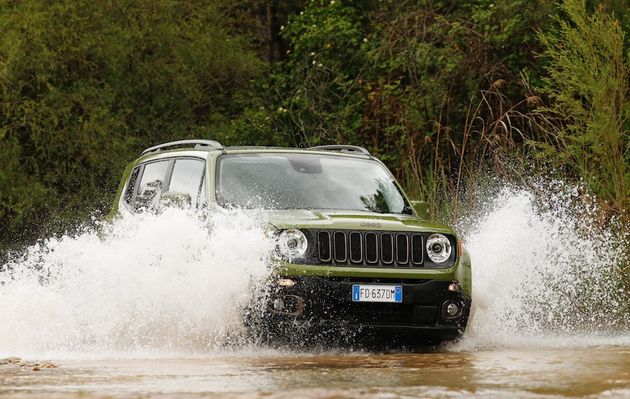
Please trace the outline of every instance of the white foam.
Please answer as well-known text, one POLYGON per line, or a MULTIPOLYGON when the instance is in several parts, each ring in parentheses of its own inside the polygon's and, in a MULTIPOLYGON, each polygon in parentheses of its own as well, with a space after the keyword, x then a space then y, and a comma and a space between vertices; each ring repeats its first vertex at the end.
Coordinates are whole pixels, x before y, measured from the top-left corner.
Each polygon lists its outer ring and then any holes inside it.
POLYGON ((251 282, 263 278, 267 272, 269 246, 261 219, 248 214, 233 212, 217 213, 204 222, 181 211, 169 210, 158 216, 148 214, 117 221, 101 234, 92 230, 75 236, 49 240, 28 250, 25 255, 4 266, 10 270, 0 274, 0 300, 3 306, 0 328, 0 355, 18 355, 71 352, 172 351, 205 351, 217 347, 225 336, 240 326, 240 307, 249 301, 251 282))
POLYGON ((592 200, 580 194, 580 190, 569 188, 558 182, 546 182, 533 191, 505 187, 490 201, 480 216, 469 220, 465 242, 473 260, 473 314, 464 342, 459 346, 465 348, 502 345, 510 346, 627 345, 630 341, 627 298, 620 291, 618 274, 624 251, 625 239, 611 233, 611 229, 599 228, 596 219, 597 211, 592 200))
MULTIPOLYGON (((250 301, 252 282, 263 280, 268 273, 270 243, 265 234, 266 221, 259 215, 242 212, 223 212, 209 216, 205 222, 181 211, 169 210, 158 217, 148 214, 116 221, 102 234, 92 231, 50 240, 30 248, 23 256, 12 259, 0 274, 0 356, 48 357, 181 357, 187 354, 217 352, 227 336, 238 335, 241 329, 241 307, 250 301)), ((482 199, 487 205, 479 215, 471 215, 463 229, 473 262, 473 315, 464 340, 454 350, 484 349, 500 346, 516 347, 630 345, 628 299, 620 294, 614 283, 626 240, 595 226, 593 205, 571 189, 545 191, 505 188, 492 197, 482 199)))

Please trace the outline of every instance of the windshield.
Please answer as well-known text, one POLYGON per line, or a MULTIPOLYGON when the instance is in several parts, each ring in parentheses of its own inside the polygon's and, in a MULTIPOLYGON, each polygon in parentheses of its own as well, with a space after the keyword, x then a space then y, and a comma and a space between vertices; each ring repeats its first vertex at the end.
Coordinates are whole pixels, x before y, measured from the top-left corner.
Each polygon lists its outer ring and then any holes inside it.
POLYGON ((261 153, 257 154, 240 154, 224 155, 219 158, 216 187, 218 204, 222 206, 261 209, 326 209, 363 211, 383 213, 411 213, 408 205, 389 172, 378 162, 371 160, 329 155, 298 153, 261 153))

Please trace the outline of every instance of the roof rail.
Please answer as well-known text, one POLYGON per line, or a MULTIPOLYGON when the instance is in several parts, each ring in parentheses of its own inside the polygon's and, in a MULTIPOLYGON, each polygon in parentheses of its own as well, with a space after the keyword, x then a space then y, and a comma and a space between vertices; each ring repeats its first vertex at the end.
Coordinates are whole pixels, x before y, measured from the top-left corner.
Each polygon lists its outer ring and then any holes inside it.
POLYGON ((161 151, 171 147, 190 146, 195 148, 208 147, 209 150, 220 150, 224 147, 218 142, 214 140, 181 140, 177 141, 169 142, 151 147, 144 150, 141 154, 142 155, 153 152, 161 151))
POLYGON ((366 155, 371 155, 368 150, 363 147, 351 145, 322 145, 320 146, 311 147, 308 149, 315 150, 332 151, 349 152, 353 152, 360 153, 366 155))

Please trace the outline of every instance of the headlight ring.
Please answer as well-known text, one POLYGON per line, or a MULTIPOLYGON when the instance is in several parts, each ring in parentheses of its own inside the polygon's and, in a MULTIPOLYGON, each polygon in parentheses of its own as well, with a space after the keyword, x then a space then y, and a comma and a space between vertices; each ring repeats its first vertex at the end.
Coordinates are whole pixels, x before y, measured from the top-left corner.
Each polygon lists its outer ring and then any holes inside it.
POLYGON ((447 237, 442 234, 433 234, 427 238, 426 247, 427 254, 430 260, 436 263, 443 263, 447 261, 450 257, 452 252, 452 246, 450 241, 447 237))
POLYGON ((308 250, 308 241, 306 236, 300 229, 288 229, 283 231, 278 235, 277 242, 277 248, 280 255, 288 259, 303 258, 306 254, 308 250))

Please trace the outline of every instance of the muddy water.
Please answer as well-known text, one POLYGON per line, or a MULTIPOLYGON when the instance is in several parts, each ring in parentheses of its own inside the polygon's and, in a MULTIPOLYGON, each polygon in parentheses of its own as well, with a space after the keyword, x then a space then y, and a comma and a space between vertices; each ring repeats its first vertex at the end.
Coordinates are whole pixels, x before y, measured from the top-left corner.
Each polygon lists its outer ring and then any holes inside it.
POLYGON ((92 398, 101 397, 183 397, 332 398, 360 397, 375 398, 443 398, 473 395, 480 397, 501 398, 592 397, 630 397, 630 346, 611 346, 586 348, 504 349, 452 352, 412 353, 286 353, 267 351, 226 353, 195 357, 136 359, 62 360, 57 368, 36 371, 15 366, 0 366, 0 396, 9 398, 62 397, 92 398))

